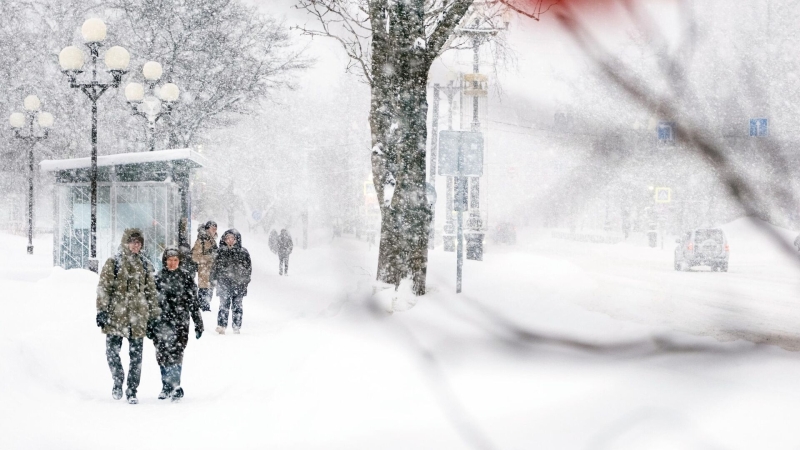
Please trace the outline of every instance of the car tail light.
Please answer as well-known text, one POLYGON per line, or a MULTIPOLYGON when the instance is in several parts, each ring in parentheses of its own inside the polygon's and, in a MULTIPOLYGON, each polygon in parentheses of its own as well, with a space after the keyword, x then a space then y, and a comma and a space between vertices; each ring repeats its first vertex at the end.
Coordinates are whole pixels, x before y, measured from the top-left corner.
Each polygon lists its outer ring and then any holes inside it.
POLYGON ((693 251, 694 250, 694 246, 693 243, 689 243, 687 246, 687 248, 689 251, 693 251))

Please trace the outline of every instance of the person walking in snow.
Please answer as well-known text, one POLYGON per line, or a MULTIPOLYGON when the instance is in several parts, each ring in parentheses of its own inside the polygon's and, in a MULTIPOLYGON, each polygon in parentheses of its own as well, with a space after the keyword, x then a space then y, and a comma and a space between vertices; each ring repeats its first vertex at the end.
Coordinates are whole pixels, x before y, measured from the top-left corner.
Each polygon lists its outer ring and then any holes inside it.
POLYGON ((97 308, 96 322, 106 336, 106 354, 113 381, 112 397, 119 400, 122 396, 122 386, 125 376, 119 356, 123 339, 128 339, 130 363, 127 381, 126 397, 129 404, 139 403, 136 395, 141 376, 143 343, 143 339, 153 327, 161 312, 158 303, 152 264, 140 253, 146 241, 139 229, 131 228, 124 231, 118 253, 106 261, 100 274, 97 290, 96 310, 97 308))
POLYGON ((288 275, 288 260, 293 248, 293 242, 291 237, 286 229, 282 229, 277 240, 277 247, 279 259, 279 275, 288 275))
POLYGON ((217 244, 215 240, 217 236, 217 224, 213 221, 208 221, 198 229, 198 236, 196 241, 192 250, 192 260, 197 264, 199 295, 200 305, 203 311, 210 311, 210 304, 213 294, 213 287, 211 283, 211 274, 218 248, 217 244))
POLYGON ((217 294, 220 300, 220 306, 218 315, 216 331, 220 334, 225 334, 228 322, 230 308, 232 307, 233 333, 238 334, 242 325, 243 307, 243 297, 247 295, 247 288, 250 282, 252 272, 251 259, 248 251, 242 247, 240 233, 235 229, 230 229, 223 234, 219 244, 219 249, 211 273, 211 281, 217 285, 217 294))
POLYGON ((167 248, 162 257, 162 269, 156 276, 155 281, 161 315, 152 330, 152 337, 156 351, 156 358, 161 371, 162 389, 158 398, 163 399, 170 397, 172 401, 178 401, 185 395, 180 382, 181 377, 183 357, 189 338, 190 317, 194 324, 196 340, 200 338, 204 330, 202 316, 200 311, 196 285, 192 276, 180 268, 182 253, 176 248, 167 248))

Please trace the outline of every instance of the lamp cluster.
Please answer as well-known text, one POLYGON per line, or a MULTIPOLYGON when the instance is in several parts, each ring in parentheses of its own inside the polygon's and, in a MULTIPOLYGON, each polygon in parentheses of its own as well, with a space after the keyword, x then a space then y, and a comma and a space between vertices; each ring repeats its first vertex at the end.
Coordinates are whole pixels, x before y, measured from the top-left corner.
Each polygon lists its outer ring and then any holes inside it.
MULTIPOLYGON (((98 262, 96 258, 97 208, 97 101, 110 88, 118 88, 130 65, 130 53, 122 46, 112 46, 106 50, 103 59, 107 73, 111 75, 111 81, 104 81, 99 77, 98 62, 100 50, 107 35, 107 27, 100 18, 92 18, 85 21, 81 28, 81 34, 88 49, 88 55, 77 46, 67 46, 59 54, 59 64, 71 87, 82 91, 92 103, 92 118, 90 168, 89 173, 91 194, 90 199, 91 211, 90 218, 90 256, 87 267, 94 272, 98 272, 98 262), (86 71, 86 76, 80 77, 86 71)), ((158 62, 150 61, 145 64, 142 70, 150 95, 145 95, 146 87, 139 83, 131 83, 125 87, 125 97, 133 108, 134 115, 145 117, 149 123, 150 151, 154 150, 154 128, 157 120, 171 112, 172 105, 179 99, 180 91, 176 84, 169 82, 156 87, 163 74, 162 66, 158 62), (162 112, 162 104, 167 105, 162 112)), ((15 129, 15 137, 30 142, 29 151, 30 176, 29 181, 29 243, 28 252, 32 254, 33 204, 33 143, 47 138, 47 130, 53 125, 54 119, 51 113, 40 111, 41 101, 34 95, 30 95, 24 99, 25 113, 16 112, 10 115, 10 126, 15 129), (33 131, 35 118, 43 132, 39 136, 33 131), (29 131, 26 135, 20 131, 28 123, 29 131)))
POLYGON ((23 105, 26 112, 25 113, 15 112, 10 115, 10 123, 11 127, 18 131, 25 126, 29 118, 31 127, 32 127, 34 118, 36 118, 39 126, 45 130, 51 127, 54 123, 54 118, 52 114, 48 112, 40 111, 41 105, 39 98, 35 95, 29 95, 24 100, 23 105))
MULTIPOLYGON (((99 49, 106 37, 107 31, 106 25, 101 19, 92 18, 85 21, 81 28, 81 33, 89 50, 93 65, 92 70, 96 76, 96 61, 99 56, 99 49)), ((59 53, 59 63, 63 72, 69 77, 74 86, 77 75, 83 72, 83 68, 86 60, 84 52, 76 46, 67 46, 59 53)), ((113 46, 106 51, 104 58, 105 65, 114 78, 114 88, 118 86, 130 63, 130 53, 121 46, 113 46)))
POLYGON ((134 82, 128 84, 125 89, 125 97, 134 109, 134 114, 139 111, 152 120, 158 117, 162 107, 162 102, 167 104, 166 111, 168 114, 172 104, 179 99, 180 91, 177 85, 173 83, 166 83, 157 87, 156 85, 164 72, 160 63, 154 61, 150 61, 144 64, 142 72, 147 84, 147 90, 151 92, 151 95, 145 95, 146 90, 144 85, 140 83, 134 82))

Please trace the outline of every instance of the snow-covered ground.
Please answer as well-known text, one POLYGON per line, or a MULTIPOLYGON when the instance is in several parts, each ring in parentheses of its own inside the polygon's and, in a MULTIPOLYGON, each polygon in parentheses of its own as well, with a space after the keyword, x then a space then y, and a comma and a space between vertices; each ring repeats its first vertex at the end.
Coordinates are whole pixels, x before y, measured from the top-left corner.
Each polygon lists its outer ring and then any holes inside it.
POLYGON ((37 240, 35 256, 26 255, 23 237, 0 234, 0 292, 4 293, 0 326, 0 448, 5 449, 207 449, 429 449, 493 448, 500 449, 687 449, 797 449, 800 443, 795 424, 800 418, 800 397, 794 381, 800 370, 800 354, 783 349, 797 349, 799 316, 796 305, 798 267, 770 245, 750 220, 742 219, 725 226, 731 246, 730 273, 674 272, 671 248, 651 249, 633 242, 613 245, 576 243, 552 238, 544 230, 524 230, 516 247, 489 247, 483 262, 465 262, 464 294, 454 295, 455 255, 437 249, 430 255, 429 292, 408 311, 404 299, 373 284, 376 249, 359 240, 316 235, 309 250, 297 249, 290 260, 290 277, 277 276, 277 258, 269 252, 264 235, 242 237, 255 262, 254 282, 246 299, 242 335, 214 335, 215 310, 204 315, 207 332, 200 340, 191 340, 186 352, 183 382, 187 397, 177 405, 155 399, 161 385, 152 344, 147 342, 138 406, 111 399, 111 378, 105 361, 103 336, 94 324, 96 274, 52 268, 48 235, 37 240))

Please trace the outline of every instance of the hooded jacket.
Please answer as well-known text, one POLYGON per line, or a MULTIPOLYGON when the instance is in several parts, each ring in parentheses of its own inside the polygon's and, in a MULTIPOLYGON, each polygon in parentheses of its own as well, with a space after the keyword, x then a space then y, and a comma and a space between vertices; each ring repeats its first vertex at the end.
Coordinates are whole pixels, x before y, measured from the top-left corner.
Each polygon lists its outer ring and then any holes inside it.
POLYGON ((193 261, 197 264, 198 276, 198 285, 200 288, 207 289, 211 287, 210 282, 211 273, 217 252, 218 248, 213 236, 209 236, 207 228, 203 225, 198 231, 198 237, 193 246, 191 256, 193 261))
POLYGON ((186 272, 178 268, 172 271, 167 268, 167 259, 168 253, 177 254, 181 260, 184 256, 177 250, 173 248, 167 248, 162 256, 162 269, 156 276, 155 281, 158 293, 158 299, 161 312, 154 339, 158 351, 157 358, 160 365, 168 366, 181 363, 184 350, 188 342, 190 318, 195 323, 195 331, 205 331, 197 297, 197 287, 192 277, 186 272))
POLYGON ((98 312, 106 311, 109 316, 109 323, 101 329, 104 334, 120 336, 130 339, 144 338, 148 321, 159 317, 161 312, 158 303, 152 264, 140 253, 135 255, 127 247, 129 237, 135 232, 142 234, 139 229, 131 228, 124 231, 118 253, 106 261, 101 271, 97 291, 96 307, 98 312))
POLYGON ((288 257, 292 253, 293 247, 293 242, 291 237, 286 229, 282 229, 277 239, 277 248, 279 257, 284 258, 288 257))
POLYGON ((218 296, 223 297, 229 295, 234 296, 247 295, 247 287, 251 280, 252 269, 251 260, 249 253, 241 244, 241 234, 235 229, 231 229, 224 232, 220 240, 219 248, 211 274, 211 280, 217 282, 218 292, 218 296), (232 234, 236 240, 233 246, 228 246, 225 242, 226 236, 232 234))

